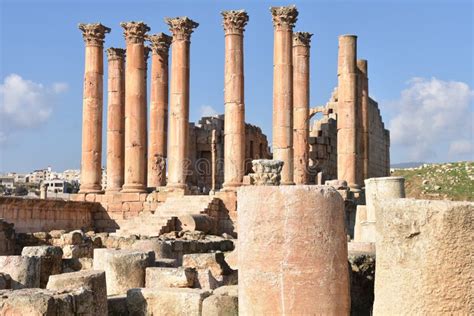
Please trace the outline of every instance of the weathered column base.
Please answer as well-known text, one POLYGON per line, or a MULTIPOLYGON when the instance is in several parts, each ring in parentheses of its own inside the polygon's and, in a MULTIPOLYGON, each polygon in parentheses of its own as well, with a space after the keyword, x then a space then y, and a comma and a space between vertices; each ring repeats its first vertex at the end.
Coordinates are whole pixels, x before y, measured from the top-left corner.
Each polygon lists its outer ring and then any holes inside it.
POLYGON ((78 193, 84 194, 89 193, 103 193, 102 187, 101 185, 87 186, 84 187, 83 185, 80 186, 80 190, 78 193))
POLYGON ((121 191, 121 192, 126 193, 143 193, 147 192, 147 190, 145 186, 143 185, 124 185, 121 191))

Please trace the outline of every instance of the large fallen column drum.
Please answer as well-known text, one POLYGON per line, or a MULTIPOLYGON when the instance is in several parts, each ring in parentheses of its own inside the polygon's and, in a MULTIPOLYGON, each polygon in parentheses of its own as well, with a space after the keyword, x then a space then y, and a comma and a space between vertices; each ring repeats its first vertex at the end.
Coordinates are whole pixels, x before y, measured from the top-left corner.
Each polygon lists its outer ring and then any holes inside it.
POLYGON ((342 197, 334 188, 328 186, 298 185, 296 186, 247 186, 238 188, 239 243, 239 314, 247 315, 348 315, 350 310, 349 282, 347 256, 347 244, 344 220, 344 203, 342 197))

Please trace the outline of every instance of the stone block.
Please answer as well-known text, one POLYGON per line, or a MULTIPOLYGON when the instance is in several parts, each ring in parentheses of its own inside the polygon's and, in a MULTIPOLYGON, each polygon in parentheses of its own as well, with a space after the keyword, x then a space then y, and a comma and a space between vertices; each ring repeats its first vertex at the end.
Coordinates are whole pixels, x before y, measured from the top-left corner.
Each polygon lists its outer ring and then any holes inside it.
POLYGON ((94 315, 93 310, 93 296, 91 291, 84 288, 80 288, 69 292, 59 292, 42 289, 22 289, 14 291, 10 290, 0 290, 0 315, 31 315, 54 316, 61 315, 61 316, 90 315, 94 315))
POLYGON ((11 289, 34 288, 39 288, 40 284, 40 267, 41 259, 38 257, 14 256, 0 256, 0 272, 8 274, 11 278, 11 289))
POLYGON ((203 302, 202 315, 209 316, 221 316, 219 315, 238 316, 238 288, 237 284, 232 286, 224 286, 220 287, 213 291, 213 295, 206 298, 203 302))
POLYGON ((194 284, 197 277, 197 273, 195 269, 191 268, 186 268, 182 267, 176 268, 169 268, 151 267, 146 269, 146 279, 145 284, 147 288, 174 287, 187 287, 191 288, 194 284))
POLYGON ((62 271, 62 258, 63 252, 61 248, 56 246, 37 246, 33 247, 24 247, 22 251, 22 256, 33 257, 40 257, 40 288, 46 288, 47 283, 50 276, 53 275, 60 274, 62 271))
POLYGON ((470 315, 474 314, 474 293, 472 289, 474 274, 472 263, 472 240, 474 229, 474 202, 435 201, 407 199, 389 199, 380 204, 376 211, 377 246, 374 315, 470 315))
POLYGON ((94 252, 93 269, 98 270, 105 270, 106 275, 107 293, 109 295, 116 295, 126 293, 128 289, 133 288, 145 287, 145 268, 153 266, 154 260, 154 254, 152 251, 148 252, 144 252, 129 250, 95 249, 94 252))
POLYGON ((65 291, 71 291, 82 287, 89 290, 93 293, 93 303, 94 315, 107 315, 107 297, 105 271, 100 271, 90 270, 88 271, 84 271, 60 274, 61 275, 52 275, 49 279, 47 286, 47 289, 65 291))
POLYGON ((167 267, 171 268, 179 266, 176 259, 160 258, 156 258, 154 266, 157 267, 167 267))
POLYGON ((179 316, 198 316, 202 315, 202 306, 204 299, 208 297, 211 293, 208 291, 199 289, 179 288, 138 288, 136 289, 132 289, 127 292, 127 304, 128 310, 131 315, 156 315, 179 316))

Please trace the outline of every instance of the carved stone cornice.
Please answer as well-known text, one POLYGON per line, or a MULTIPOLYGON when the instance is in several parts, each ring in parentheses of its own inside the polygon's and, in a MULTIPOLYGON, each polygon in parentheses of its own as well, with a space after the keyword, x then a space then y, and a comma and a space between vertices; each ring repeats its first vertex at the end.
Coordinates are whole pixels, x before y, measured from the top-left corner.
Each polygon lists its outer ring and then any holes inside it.
POLYGON ((272 7, 270 9, 271 12, 274 28, 278 30, 281 29, 292 29, 297 21, 298 12, 295 5, 290 5, 292 6, 272 7))
POLYGON ((108 60, 110 61, 113 60, 124 60, 125 58, 126 50, 121 48, 115 48, 111 47, 107 49, 108 60))
POLYGON ((120 24, 121 26, 124 30, 124 36, 128 44, 129 43, 143 43, 145 38, 146 32, 150 31, 150 27, 143 22, 138 22, 132 21, 130 22, 121 22, 120 24))
POLYGON ((163 58, 167 58, 169 53, 169 48, 171 44, 172 40, 172 37, 164 33, 157 33, 159 34, 148 35, 147 34, 146 39, 149 43, 150 41, 150 46, 152 50, 152 54, 157 54, 163 57, 163 58))
POLYGON ((196 28, 200 25, 198 23, 192 20, 187 17, 177 17, 175 18, 165 18, 165 23, 169 24, 169 29, 173 36, 173 41, 180 40, 189 41, 194 28, 196 28))
POLYGON ((100 23, 95 23, 87 24, 81 23, 77 26, 82 32, 84 41, 87 46, 103 46, 105 35, 106 33, 110 33, 111 29, 105 26, 100 23))
POLYGON ((301 46, 310 47, 311 38, 313 34, 308 32, 297 32, 293 33, 293 46, 301 46))
POLYGON ((223 23, 225 34, 242 34, 249 19, 248 13, 244 10, 231 10, 227 11, 222 11, 221 14, 223 17, 223 23))

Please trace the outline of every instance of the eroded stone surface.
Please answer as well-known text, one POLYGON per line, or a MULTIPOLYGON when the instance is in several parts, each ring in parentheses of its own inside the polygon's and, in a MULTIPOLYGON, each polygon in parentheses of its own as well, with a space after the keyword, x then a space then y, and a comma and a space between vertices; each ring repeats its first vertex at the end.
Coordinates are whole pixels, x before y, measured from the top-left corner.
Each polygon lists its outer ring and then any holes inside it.
POLYGON ((474 202, 433 201, 406 199, 394 199, 385 201, 376 213, 377 245, 374 315, 398 314, 405 315, 429 314, 433 315, 454 314, 466 315, 474 313, 474 293, 472 289, 474 274, 472 265, 472 235, 474 228, 474 202))
POLYGON ((34 288, 40 288, 40 269, 41 259, 38 257, 16 256, 0 256, 0 272, 8 274, 11 278, 11 289, 34 288))
POLYGON ((175 287, 179 288, 183 288, 187 287, 191 288, 194 284, 197 277, 197 273, 195 269, 191 268, 185 268, 183 267, 173 268, 151 267, 146 269, 146 279, 145 284, 147 288, 175 287))
POLYGON ((72 291, 76 289, 83 288, 90 290, 93 296, 93 315, 107 315, 107 298, 106 279, 104 271, 98 271, 90 270, 88 271, 84 271, 60 274, 61 275, 52 275, 49 279, 47 286, 47 289, 51 290, 66 291, 72 291))
POLYGON ((22 251, 22 256, 33 257, 40 257, 40 287, 45 288, 48 281, 50 275, 60 274, 62 271, 62 258, 63 252, 60 247, 50 246, 39 246, 35 247, 24 247, 22 251))

